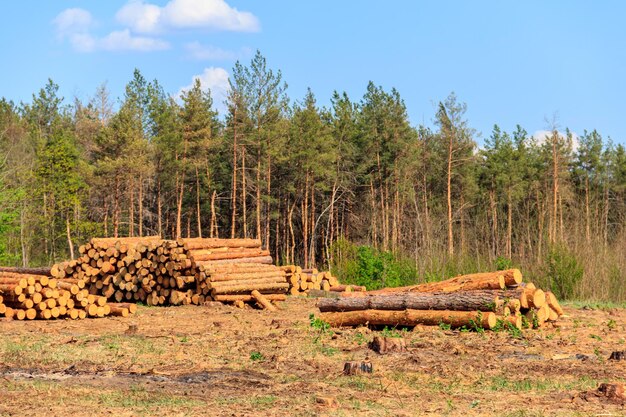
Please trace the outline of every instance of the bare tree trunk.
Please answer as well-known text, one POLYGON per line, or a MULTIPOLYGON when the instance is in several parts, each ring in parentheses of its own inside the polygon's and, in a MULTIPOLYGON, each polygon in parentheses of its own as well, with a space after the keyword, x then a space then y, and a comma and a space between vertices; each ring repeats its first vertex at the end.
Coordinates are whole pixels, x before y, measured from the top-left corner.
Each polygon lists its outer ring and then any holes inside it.
POLYGON ((104 236, 107 237, 108 237, 108 202, 105 196, 103 204, 104 208, 103 207, 104 215, 103 224, 104 232, 104 236))
POLYGON ((219 232, 216 219, 215 203, 216 197, 216 190, 213 190, 211 201, 211 219, 210 236, 211 238, 215 238, 219 237, 219 232))
POLYGON ((185 175, 184 171, 183 171, 178 193, 177 204, 176 227, 176 239, 182 238, 182 207, 184 192, 184 183, 185 175))
POLYGON ((261 235, 261 209, 262 205, 261 196, 261 143, 259 137, 259 141, 257 151, 257 160, 256 183, 256 238, 260 240, 262 236, 261 235))
POLYGON ((309 173, 307 169, 305 180, 305 195, 302 204, 302 211, 303 233, 303 247, 304 267, 305 269, 309 267, 308 261, 309 257, 308 246, 309 248, 308 235, 308 225, 309 215, 308 210, 309 188, 308 184, 309 180, 309 173))
POLYGON ((537 248, 537 261, 540 262, 542 254, 543 234, 544 225, 545 219, 545 211, 542 203, 540 197, 539 188, 537 187, 535 191, 536 193, 536 199, 538 218, 538 225, 537 248))
POLYGON ((590 243, 591 238, 590 223, 590 218, 589 195, 589 176, 587 173, 585 180, 585 218, 586 228, 585 232, 587 243, 590 243))
POLYGON ((512 257, 512 200, 511 191, 510 188, 507 192, 507 236, 506 253, 508 258, 511 259, 512 257))
POLYGON ((231 196, 232 200, 231 219, 231 238, 235 238, 236 234, 237 206, 237 106, 234 106, 233 131, 233 164, 232 187, 232 192, 231 196))
POLYGON ((448 150, 447 173, 447 214, 448 236, 448 254, 452 257, 454 254, 453 228, 452 215, 451 190, 452 163, 453 149, 453 137, 454 136, 450 135, 448 150))
POLYGON ((248 237, 247 230, 247 197, 246 178, 245 165, 246 159, 245 146, 242 150, 242 193, 243 215, 243 237, 246 238, 248 237))
POLYGON ((291 244, 290 251, 289 262, 295 262, 295 236, 293 224, 293 214, 295 207, 296 203, 294 200, 294 202, 289 210, 288 217, 289 228, 290 234, 290 246, 291 244))
POLYGON ((491 215, 491 233, 492 237, 493 253, 494 257, 497 257, 499 253, 498 236, 498 213, 495 195, 495 192, 492 188, 489 192, 489 199, 491 215))
POLYGON ((139 219, 139 236, 143 236, 143 180, 142 175, 140 175, 139 180, 139 197, 138 195, 139 203, 139 211, 138 215, 139 219))
POLYGON ((26 225, 25 224, 25 204, 26 203, 22 202, 22 206, 20 212, 20 242, 22 257, 22 265, 24 268, 28 267, 29 262, 28 255, 26 248, 25 229, 26 225))
POLYGON ((377 215, 376 210, 377 200, 374 189, 373 184, 373 180, 374 179, 370 178, 371 207, 372 212, 371 215, 372 237, 374 247, 378 247, 377 225, 377 221, 376 219, 377 215))
POLYGON ((267 181, 266 196, 268 200, 266 206, 265 231, 265 248, 269 250, 270 246, 270 239, 271 203, 271 159, 269 151, 269 138, 268 140, 267 171, 267 181))
POLYGON ((461 254, 466 254, 466 245, 465 222, 465 213, 464 204, 465 206, 464 198, 464 194, 462 191, 460 198, 460 206, 459 210, 460 218, 460 248, 461 254))
POLYGON ((195 169, 196 181, 196 201, 197 223, 197 233, 198 233, 197 237, 201 238, 202 236, 202 232, 201 211, 200 188, 200 184, 199 177, 198 168, 196 165, 195 169))
POLYGON ((311 194, 311 217, 309 223, 311 231, 310 235, 311 237, 309 256, 310 261, 309 264, 311 267, 315 267, 316 252, 316 248, 314 243, 316 230, 315 231, 316 222, 316 218, 315 187, 315 183, 314 179, 312 180, 310 196, 311 194))
POLYGON ((163 237, 162 220, 162 205, 161 186, 161 182, 159 178, 157 181, 157 221, 158 235, 163 237))
POLYGON ((71 237, 70 222, 69 217, 66 213, 66 233, 67 241, 70 253, 70 256, 72 260, 75 258, 73 245, 71 237))
POLYGON ((553 185, 553 213, 551 237, 551 243, 554 243, 556 240, 557 231, 558 197, 558 189, 559 185, 558 176, 558 162, 557 147, 558 134, 555 130, 553 133, 553 185))
POLYGON ((128 236, 133 237, 134 235, 134 182, 131 178, 129 186, 129 194, 130 194, 129 198, 130 202, 129 209, 129 225, 128 236))
POLYGON ((119 237, 119 225, 120 209, 119 205, 120 193, 120 182, 119 177, 116 173, 115 179, 115 183, 114 204, 114 237, 119 237))

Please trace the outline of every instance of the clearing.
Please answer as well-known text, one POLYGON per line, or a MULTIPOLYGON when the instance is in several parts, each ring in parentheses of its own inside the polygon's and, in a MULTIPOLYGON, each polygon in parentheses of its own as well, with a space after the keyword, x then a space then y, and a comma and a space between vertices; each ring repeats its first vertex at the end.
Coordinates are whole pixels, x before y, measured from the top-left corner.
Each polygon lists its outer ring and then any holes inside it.
POLYGON ((518 332, 467 332, 420 326, 411 331, 355 329, 327 329, 318 322, 311 326, 310 313, 318 313, 313 299, 291 297, 275 313, 239 308, 213 303, 208 306, 140 307, 137 314, 128 318, 111 317, 93 320, 23 321, 0 320, 0 376, 0 415, 109 415, 316 416, 383 416, 456 415, 541 416, 626 415, 624 405, 583 399, 577 394, 596 389, 601 382, 626 383, 626 361, 607 360, 611 352, 626 349, 626 309, 579 309, 568 306, 559 321, 543 329, 518 332), (380 355, 367 348, 374 334, 406 338, 407 353, 380 355), (374 373, 361 376, 342 376, 343 363, 352 360, 372 362, 374 373), (320 397, 335 399, 338 405, 323 404, 320 397))

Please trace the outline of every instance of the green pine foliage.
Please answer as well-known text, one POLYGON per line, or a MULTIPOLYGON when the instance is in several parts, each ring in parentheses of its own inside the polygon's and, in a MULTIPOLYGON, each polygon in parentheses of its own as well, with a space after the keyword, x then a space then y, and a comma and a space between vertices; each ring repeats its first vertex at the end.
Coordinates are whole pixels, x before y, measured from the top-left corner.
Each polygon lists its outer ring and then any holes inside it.
POLYGON ((0 264, 41 266, 76 255, 77 246, 94 235, 127 236, 159 234, 167 238, 204 236, 259 238, 278 262, 330 269, 343 281, 373 288, 420 283, 493 268, 521 267, 526 277, 555 292, 559 297, 620 302, 626 299, 623 283, 626 263, 626 148, 595 130, 584 131, 579 137, 553 123, 547 137, 533 137, 519 125, 508 131, 497 124, 482 140, 467 118, 468 108, 453 92, 436 104, 429 125, 412 125, 400 91, 368 82, 360 98, 335 90, 326 108, 309 88, 302 97, 290 97, 282 74, 258 51, 249 62, 237 62, 231 72, 224 114, 218 115, 214 95, 197 81, 179 96, 170 96, 156 79, 149 82, 138 69, 131 74, 121 97, 112 97, 104 83, 91 99, 67 101, 59 95, 59 86, 49 79, 27 104, 0 99, 0 264))

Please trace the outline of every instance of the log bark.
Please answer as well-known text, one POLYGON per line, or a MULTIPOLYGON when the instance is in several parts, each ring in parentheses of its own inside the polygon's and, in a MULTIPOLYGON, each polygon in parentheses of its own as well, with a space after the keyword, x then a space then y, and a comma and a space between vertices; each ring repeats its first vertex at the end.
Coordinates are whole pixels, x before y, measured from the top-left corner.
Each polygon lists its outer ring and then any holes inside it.
POLYGON ((250 239, 246 238, 242 239, 231 239, 209 238, 192 238, 190 239, 179 239, 178 242, 190 250, 197 249, 206 249, 226 247, 233 248, 261 248, 261 239, 250 239))
POLYGON ((223 288, 237 286, 258 285, 263 284, 286 283, 285 278, 283 277, 267 277, 269 278, 264 278, 241 280, 222 281, 214 282, 210 282, 208 285, 210 289, 217 288, 223 288))
POLYGON ((250 257, 234 259, 227 259, 207 261, 197 261, 196 263, 201 265, 231 264, 247 264, 251 263, 266 264, 270 265, 273 264, 273 258, 270 256, 261 256, 257 257, 250 257))
POLYGON ((321 312, 333 312, 367 310, 405 310, 409 309, 416 310, 443 310, 466 311, 494 311, 499 303, 498 296, 486 291, 465 291, 450 293, 402 293, 349 298, 343 297, 336 299, 323 298, 319 300, 318 307, 321 312))
POLYGON ((250 292, 253 290, 274 290, 277 292, 284 292, 288 290, 289 284, 287 283, 271 283, 267 284, 240 285, 227 286, 217 288, 211 290, 212 295, 224 294, 241 293, 250 292))
POLYGON ((7 272, 19 274, 38 275, 43 275, 50 276, 51 268, 49 267, 36 267, 32 268, 10 267, 0 267, 0 273, 7 272))
MULTIPOLYGON (((226 302, 233 302, 237 301, 248 302, 253 300, 255 298, 251 295, 243 294, 242 295, 236 294, 224 294, 212 296, 215 301, 226 302)), ((272 301, 286 301, 286 295, 284 294, 263 293, 263 291, 259 291, 267 300, 272 301)))
POLYGON ((400 311, 378 310, 364 310, 362 311, 336 312, 321 313, 320 318, 334 327, 368 325, 404 326, 411 327, 418 325, 438 325, 442 323, 455 327, 471 326, 472 323, 476 323, 486 329, 493 329, 496 325, 496 315, 491 312, 468 312, 444 310, 440 311, 432 310, 408 310, 400 311))
POLYGON ((245 258, 267 257, 271 253, 267 250, 263 250, 251 249, 253 250, 237 251, 233 251, 219 252, 208 254, 202 254, 196 255, 191 252, 192 258, 196 261, 208 261, 227 260, 245 258))
POLYGON ((285 281, 285 272, 278 270, 262 270, 258 272, 235 273, 217 274, 211 274, 210 279, 212 282, 229 281, 247 279, 275 278, 281 278, 285 281))

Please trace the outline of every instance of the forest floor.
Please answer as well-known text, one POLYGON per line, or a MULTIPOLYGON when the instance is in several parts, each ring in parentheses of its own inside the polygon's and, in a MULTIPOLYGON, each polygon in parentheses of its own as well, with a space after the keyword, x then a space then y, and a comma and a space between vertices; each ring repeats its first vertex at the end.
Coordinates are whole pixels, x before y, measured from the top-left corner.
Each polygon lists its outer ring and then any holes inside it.
POLYGON ((239 309, 228 306, 141 307, 134 317, 70 321, 0 321, 0 415, 103 415, 320 416, 397 416, 444 415, 549 416, 626 415, 625 405, 585 398, 584 391, 594 391, 601 382, 626 382, 626 361, 607 361, 611 351, 626 350, 626 309, 583 309, 568 307, 556 326, 538 330, 525 330, 521 335, 504 332, 463 332, 423 326, 410 331, 355 329, 327 330, 310 324, 309 314, 317 312, 314 299, 290 298, 278 313, 239 309), (380 355, 368 349, 368 342, 377 334, 405 337, 409 347, 406 353, 380 355), (371 360, 375 372, 364 376, 342 376, 343 363, 349 360, 371 360), (336 404, 321 404, 321 397, 331 397, 336 404))

